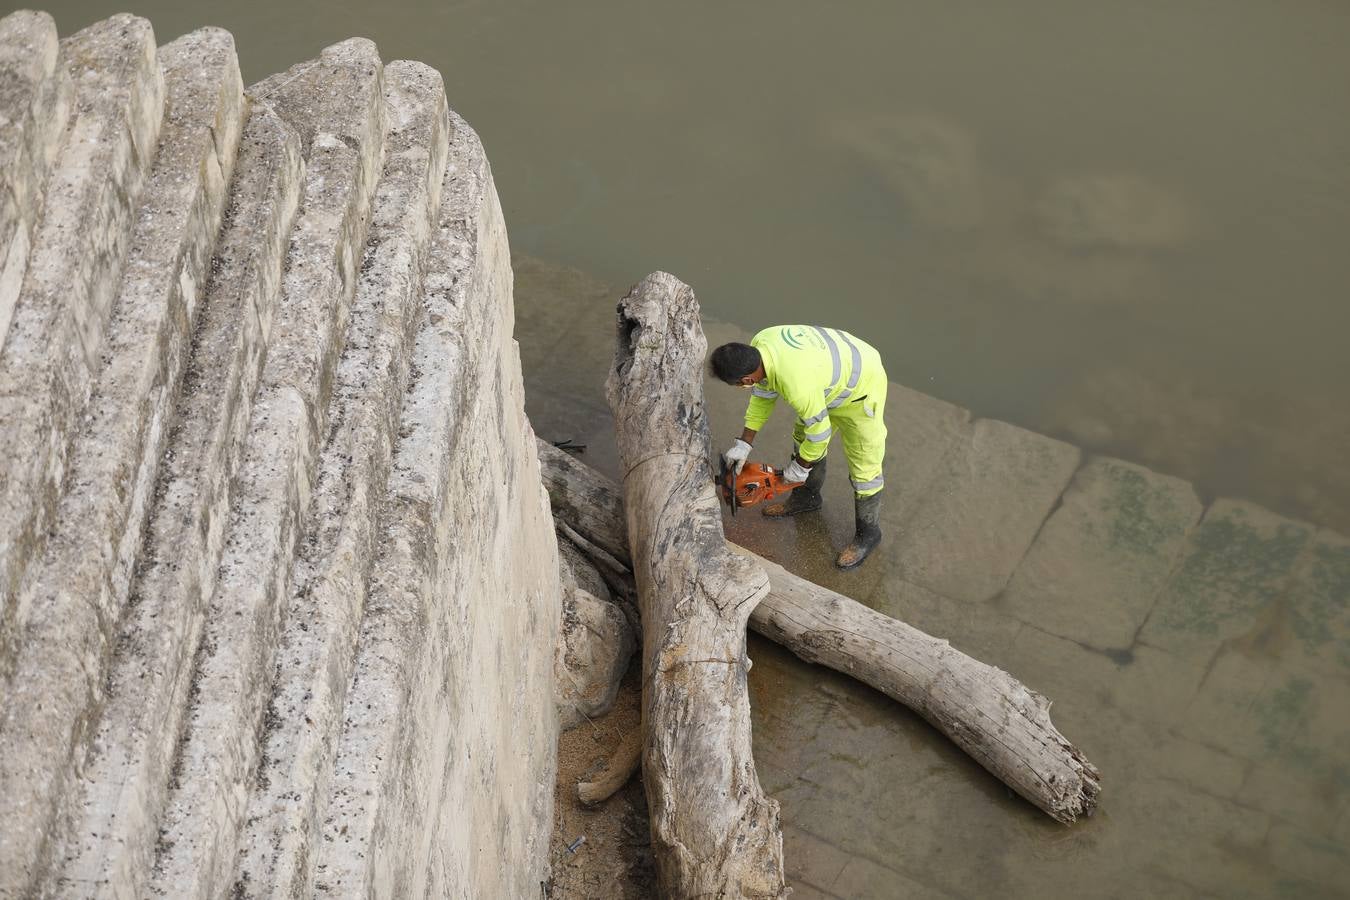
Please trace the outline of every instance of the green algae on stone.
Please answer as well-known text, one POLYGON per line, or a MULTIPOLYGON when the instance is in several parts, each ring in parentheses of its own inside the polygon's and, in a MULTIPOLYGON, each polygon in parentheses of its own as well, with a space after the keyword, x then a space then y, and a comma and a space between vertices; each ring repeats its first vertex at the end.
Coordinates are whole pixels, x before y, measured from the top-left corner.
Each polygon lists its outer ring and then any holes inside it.
POLYGON ((1312 682, 1305 678, 1294 677, 1272 693, 1257 699, 1251 707, 1258 724, 1258 729, 1269 753, 1275 753, 1285 746, 1300 729, 1308 714, 1313 688, 1312 682))
POLYGON ((1285 592, 1291 570, 1312 533, 1312 528, 1239 501, 1220 500, 1213 503, 1191 537, 1186 554, 1140 636, 1144 642, 1167 649, 1182 651, 1240 636, 1252 627, 1259 614, 1285 592))
POLYGON ((1043 525, 1000 599, 1001 606, 1023 621, 1091 647, 1116 651, 1126 659, 1140 625, 1144 622, 1185 544, 1185 535, 1199 519, 1203 508, 1190 484, 1113 458, 1095 457, 1080 468, 1053 514, 1043 525))
POLYGON ((1152 478, 1141 468, 1108 460, 1105 467, 1112 479, 1112 493, 1105 507, 1114 514, 1108 520, 1110 547, 1131 551, 1142 556, 1155 556, 1164 553, 1171 542, 1185 533, 1192 521, 1172 484, 1152 478))
POLYGON ((1294 587, 1290 592, 1290 626, 1306 652, 1315 657, 1321 657, 1324 649, 1329 650, 1329 661, 1344 670, 1350 670, 1350 541, 1324 532, 1319 534, 1299 563, 1294 587))

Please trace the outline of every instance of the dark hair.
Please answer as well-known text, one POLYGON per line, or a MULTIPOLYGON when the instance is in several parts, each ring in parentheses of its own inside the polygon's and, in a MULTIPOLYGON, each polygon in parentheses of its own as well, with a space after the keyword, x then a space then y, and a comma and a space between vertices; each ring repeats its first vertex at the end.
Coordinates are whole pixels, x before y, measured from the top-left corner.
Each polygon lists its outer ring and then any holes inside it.
POLYGON ((733 342, 721 345, 712 352, 710 359, 710 369, 717 378, 728 384, 737 384, 741 378, 754 373, 760 368, 762 361, 760 353, 757 349, 746 344, 733 342))

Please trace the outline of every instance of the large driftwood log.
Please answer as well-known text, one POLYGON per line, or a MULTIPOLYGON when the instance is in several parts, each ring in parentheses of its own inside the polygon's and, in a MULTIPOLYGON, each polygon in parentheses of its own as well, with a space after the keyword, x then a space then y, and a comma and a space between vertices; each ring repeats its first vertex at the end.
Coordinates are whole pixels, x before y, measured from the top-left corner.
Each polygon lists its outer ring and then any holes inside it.
MULTIPOLYGON (((749 627, 807 660, 841 671, 883 692, 919 713, 1011 788, 1058 821, 1069 823, 1094 811, 1099 791, 1099 773, 1050 721, 1048 700, 1005 672, 971 658, 940 640, 797 576, 768 561, 737 548, 756 559, 769 575, 770 591, 751 614, 749 627)), ((623 499, 613 481, 546 443, 539 442, 542 472, 555 515, 623 565, 629 558, 623 530, 623 499)))
POLYGON ((706 347, 692 290, 668 273, 653 273, 637 285, 619 304, 615 362, 606 384, 623 468, 628 537, 642 620, 644 775, 658 879, 664 897, 676 898, 777 898, 786 894, 778 804, 763 793, 754 769, 747 688, 746 623, 751 610, 768 589, 767 575, 751 560, 728 551, 708 464, 709 436, 702 395, 702 369, 706 347))

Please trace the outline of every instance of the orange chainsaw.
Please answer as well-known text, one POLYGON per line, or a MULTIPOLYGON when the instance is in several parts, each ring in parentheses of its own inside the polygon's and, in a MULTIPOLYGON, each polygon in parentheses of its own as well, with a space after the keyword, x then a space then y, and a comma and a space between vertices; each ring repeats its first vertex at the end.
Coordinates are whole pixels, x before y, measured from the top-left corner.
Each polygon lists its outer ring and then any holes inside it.
POLYGON ((715 479, 722 500, 730 506, 733 516, 738 507, 751 506, 776 497, 800 486, 803 482, 784 482, 781 470, 765 464, 746 462, 738 475, 728 466, 724 458, 720 460, 720 473, 715 479))

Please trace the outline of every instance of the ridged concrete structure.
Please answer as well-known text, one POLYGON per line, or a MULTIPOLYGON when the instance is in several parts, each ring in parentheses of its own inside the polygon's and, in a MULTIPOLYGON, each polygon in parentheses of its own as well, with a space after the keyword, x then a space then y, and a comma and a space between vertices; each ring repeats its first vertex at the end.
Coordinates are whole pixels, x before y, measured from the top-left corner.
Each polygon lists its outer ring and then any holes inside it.
POLYGON ((439 74, 415 62, 382 64, 372 43, 355 38, 245 91, 230 34, 205 28, 158 48, 149 22, 119 15, 61 40, 45 13, 14 12, 0 24, 0 627, 0 897, 536 896, 545 873, 557 731, 551 681, 560 592, 553 529, 523 402, 506 233, 488 163, 475 133, 448 108, 439 74))

